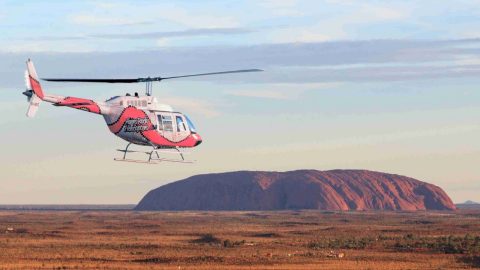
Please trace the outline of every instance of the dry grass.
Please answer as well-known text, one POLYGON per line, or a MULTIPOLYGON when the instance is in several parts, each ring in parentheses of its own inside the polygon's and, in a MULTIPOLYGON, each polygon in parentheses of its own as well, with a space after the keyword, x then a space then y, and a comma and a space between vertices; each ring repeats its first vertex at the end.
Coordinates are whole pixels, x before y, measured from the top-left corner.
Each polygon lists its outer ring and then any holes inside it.
POLYGON ((327 212, 305 211, 265 212, 131 212, 84 211, 20 212, 8 211, 0 212, 0 269, 234 269, 466 269, 480 267, 480 211, 463 210, 455 212, 428 212, 406 213, 380 212, 327 212))

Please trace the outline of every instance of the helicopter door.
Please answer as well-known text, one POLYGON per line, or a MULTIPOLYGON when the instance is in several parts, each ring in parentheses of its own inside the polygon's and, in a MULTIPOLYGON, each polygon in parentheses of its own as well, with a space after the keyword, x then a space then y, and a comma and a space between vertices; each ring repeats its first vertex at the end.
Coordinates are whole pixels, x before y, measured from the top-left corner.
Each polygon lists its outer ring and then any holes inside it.
POLYGON ((184 115, 179 114, 175 114, 175 120, 176 126, 175 124, 174 130, 176 133, 176 135, 175 136, 177 141, 179 141, 185 139, 189 134, 190 133, 187 126, 186 121, 183 116, 184 115))
POLYGON ((157 114, 158 127, 157 127, 159 132, 167 139, 171 141, 174 141, 175 137, 174 130, 174 126, 173 119, 171 113, 160 113, 162 114, 157 114))

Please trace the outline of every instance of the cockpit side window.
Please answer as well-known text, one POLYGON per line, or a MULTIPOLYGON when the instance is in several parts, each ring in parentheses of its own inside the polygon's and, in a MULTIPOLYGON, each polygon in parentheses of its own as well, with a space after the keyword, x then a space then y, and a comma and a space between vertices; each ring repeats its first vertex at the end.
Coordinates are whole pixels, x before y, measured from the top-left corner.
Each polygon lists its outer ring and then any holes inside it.
POLYGON ((177 131, 178 132, 185 131, 187 130, 184 122, 182 117, 177 115, 176 117, 177 131))
POLYGON ((158 129, 159 130, 161 130, 159 131, 163 130, 162 116, 159 114, 157 115, 158 129))
POLYGON ((166 131, 173 131, 173 128, 172 117, 168 115, 162 115, 163 130, 166 131))

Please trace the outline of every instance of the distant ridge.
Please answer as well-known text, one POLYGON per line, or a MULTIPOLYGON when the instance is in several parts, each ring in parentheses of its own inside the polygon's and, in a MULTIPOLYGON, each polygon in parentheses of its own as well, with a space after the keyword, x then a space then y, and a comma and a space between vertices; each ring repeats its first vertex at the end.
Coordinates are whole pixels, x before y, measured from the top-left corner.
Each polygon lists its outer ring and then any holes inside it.
POLYGON ((468 200, 463 203, 460 203, 456 204, 456 207, 459 209, 480 209, 480 203, 470 200, 468 200))
POLYGON ((470 200, 468 200, 463 203, 464 204, 478 204, 480 203, 470 200))
POLYGON ((284 172, 244 171, 199 175, 165 185, 151 191, 140 201, 134 210, 273 210, 296 209, 341 210, 452 210, 456 209, 450 198, 440 187, 411 178, 398 175, 362 170, 335 170, 327 171, 305 170, 284 172))

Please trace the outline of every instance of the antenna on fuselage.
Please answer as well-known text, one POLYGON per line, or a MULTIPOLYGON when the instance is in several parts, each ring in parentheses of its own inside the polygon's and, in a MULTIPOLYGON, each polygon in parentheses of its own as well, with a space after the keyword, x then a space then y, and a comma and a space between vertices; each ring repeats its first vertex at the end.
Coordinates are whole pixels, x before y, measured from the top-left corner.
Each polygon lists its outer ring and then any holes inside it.
POLYGON ((42 78, 42 80, 56 82, 81 82, 104 83, 136 83, 145 82, 146 84, 145 92, 147 96, 151 96, 153 92, 153 82, 159 82, 163 80, 170 79, 175 79, 180 78, 201 76, 214 75, 235 73, 254 72, 259 72, 264 70, 258 69, 243 69, 245 70, 240 70, 226 71, 205 73, 193 74, 176 76, 164 77, 151 77, 131 79, 76 79, 54 78, 42 78))

